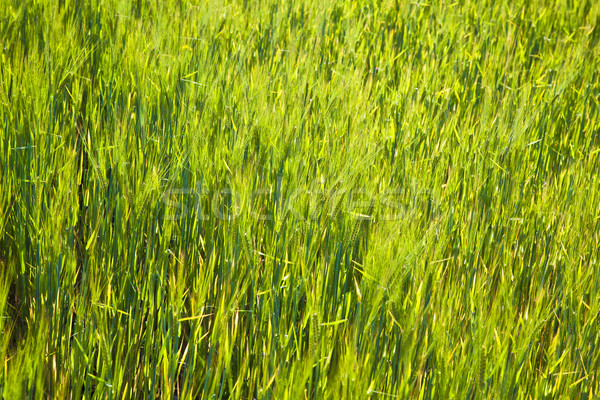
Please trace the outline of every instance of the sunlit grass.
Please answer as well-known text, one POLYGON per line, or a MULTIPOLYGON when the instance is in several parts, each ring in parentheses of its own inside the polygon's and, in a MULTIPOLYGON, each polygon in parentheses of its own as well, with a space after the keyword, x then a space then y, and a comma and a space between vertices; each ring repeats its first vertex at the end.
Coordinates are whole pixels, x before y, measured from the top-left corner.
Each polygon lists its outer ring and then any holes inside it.
POLYGON ((374 399, 399 398, 596 398, 599 394, 600 246, 600 10, 593 1, 518 2, 349 2, 27 1, 0 2, 0 278, 0 389, 5 399, 33 398, 374 399))

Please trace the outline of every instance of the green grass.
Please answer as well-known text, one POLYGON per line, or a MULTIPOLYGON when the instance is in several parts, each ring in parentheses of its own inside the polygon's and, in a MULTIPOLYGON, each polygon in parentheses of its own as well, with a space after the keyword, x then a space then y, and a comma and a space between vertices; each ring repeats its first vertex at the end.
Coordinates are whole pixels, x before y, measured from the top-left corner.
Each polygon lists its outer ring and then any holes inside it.
POLYGON ((403 1, 324 2, 318 1, 92 1, 7 0, 0 3, 0 392, 5 399, 35 398, 80 399, 314 399, 469 398, 592 399, 600 397, 600 75, 600 7, 593 1, 474 1, 426 3, 403 1))

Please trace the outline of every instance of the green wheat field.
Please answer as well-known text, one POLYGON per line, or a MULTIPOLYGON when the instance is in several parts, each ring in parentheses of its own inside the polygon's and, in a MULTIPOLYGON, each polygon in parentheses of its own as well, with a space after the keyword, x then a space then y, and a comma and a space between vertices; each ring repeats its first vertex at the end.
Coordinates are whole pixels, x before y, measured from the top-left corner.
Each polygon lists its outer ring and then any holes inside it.
POLYGON ((480 0, 425 2, 398 0, 335 1, 227 0, 2 0, 0 4, 0 391, 4 399, 600 399, 600 5, 592 0, 480 0))

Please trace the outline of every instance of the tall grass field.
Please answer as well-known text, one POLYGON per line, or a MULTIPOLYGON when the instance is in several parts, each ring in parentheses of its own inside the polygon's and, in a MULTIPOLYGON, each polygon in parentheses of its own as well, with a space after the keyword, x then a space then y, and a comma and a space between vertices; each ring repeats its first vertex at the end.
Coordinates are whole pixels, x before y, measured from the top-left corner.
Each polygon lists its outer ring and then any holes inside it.
POLYGON ((0 0, 0 397, 4 399, 210 399, 303 400, 314 399, 600 399, 600 4, 593 0, 468 0, 464 1, 332 0, 0 0))

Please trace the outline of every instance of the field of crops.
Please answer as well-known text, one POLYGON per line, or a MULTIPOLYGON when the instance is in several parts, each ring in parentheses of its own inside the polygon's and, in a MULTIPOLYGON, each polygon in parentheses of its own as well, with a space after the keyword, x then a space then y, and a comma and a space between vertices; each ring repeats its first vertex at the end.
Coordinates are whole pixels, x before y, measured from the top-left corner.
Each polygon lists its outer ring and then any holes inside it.
POLYGON ((148 0, 5 0, 0 2, 0 394, 5 399, 552 399, 598 399, 600 395, 600 8, 593 0, 418 2, 414 1, 148 0))

